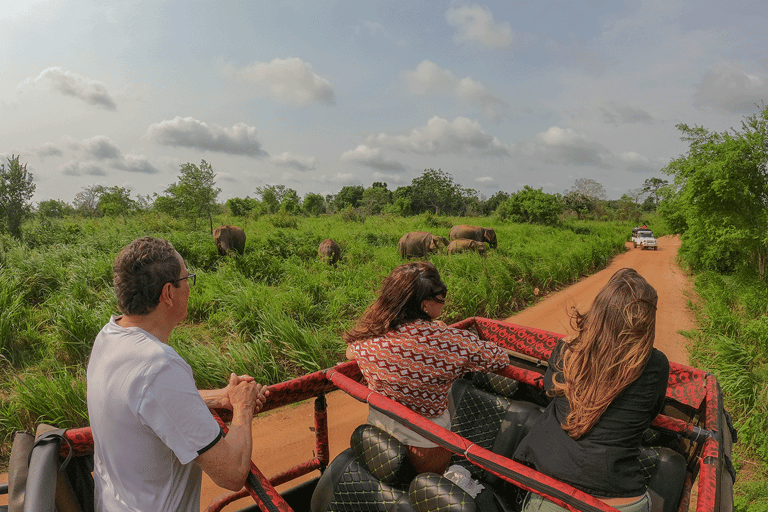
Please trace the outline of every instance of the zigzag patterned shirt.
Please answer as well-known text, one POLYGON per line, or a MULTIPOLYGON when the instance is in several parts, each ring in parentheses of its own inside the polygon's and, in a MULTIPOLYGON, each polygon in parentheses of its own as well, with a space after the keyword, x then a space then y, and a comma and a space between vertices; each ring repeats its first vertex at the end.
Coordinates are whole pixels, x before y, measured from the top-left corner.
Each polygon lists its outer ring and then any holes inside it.
POLYGON ((447 395, 453 382, 464 373, 474 371, 495 371, 509 366, 509 358, 505 351, 493 343, 482 340, 468 331, 449 327, 441 322, 427 322, 423 320, 415 320, 383 335, 349 344, 369 388, 408 407, 415 412, 427 417, 435 417, 444 413, 448 405, 447 395))

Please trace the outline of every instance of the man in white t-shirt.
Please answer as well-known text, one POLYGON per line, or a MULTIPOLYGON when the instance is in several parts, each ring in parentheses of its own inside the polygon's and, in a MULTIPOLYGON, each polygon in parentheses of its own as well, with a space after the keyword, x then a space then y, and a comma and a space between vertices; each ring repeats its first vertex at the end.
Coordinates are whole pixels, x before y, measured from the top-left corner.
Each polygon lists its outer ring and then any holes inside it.
POLYGON ((95 450, 94 462, 96 511, 199 511, 202 470, 219 486, 236 491, 242 488, 250 468, 252 418, 264 405, 269 392, 249 376, 231 374, 227 387, 217 390, 197 391, 191 368, 166 342, 175 326, 186 317, 190 286, 194 284, 195 275, 189 273, 182 258, 166 240, 147 237, 133 241, 120 252, 113 265, 114 287, 122 315, 112 317, 95 339, 87 371, 87 402, 95 450), (234 411, 228 435, 223 437, 219 426, 210 413, 209 408, 224 408, 234 411))

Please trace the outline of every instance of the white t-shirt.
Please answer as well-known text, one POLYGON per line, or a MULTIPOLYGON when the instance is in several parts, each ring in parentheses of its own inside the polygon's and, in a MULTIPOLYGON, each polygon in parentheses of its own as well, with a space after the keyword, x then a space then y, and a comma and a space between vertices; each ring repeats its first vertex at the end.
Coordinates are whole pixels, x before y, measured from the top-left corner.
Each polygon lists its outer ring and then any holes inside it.
POLYGON ((95 503, 97 511, 199 511, 202 471, 192 460, 219 440, 220 428, 197 391, 190 366, 169 346, 139 327, 123 328, 112 318, 95 339, 87 371, 87 403, 95 449, 95 503))

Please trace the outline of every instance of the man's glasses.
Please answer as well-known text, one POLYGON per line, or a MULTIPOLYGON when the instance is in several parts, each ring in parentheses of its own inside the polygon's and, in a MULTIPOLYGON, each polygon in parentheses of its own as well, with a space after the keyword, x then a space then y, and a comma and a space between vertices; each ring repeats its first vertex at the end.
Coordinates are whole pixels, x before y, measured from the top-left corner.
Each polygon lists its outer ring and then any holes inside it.
POLYGON ((196 275, 197 274, 193 273, 186 276, 173 281, 175 283, 177 283, 181 281, 186 279, 190 281, 189 282, 190 286, 194 286, 196 281, 196 275))

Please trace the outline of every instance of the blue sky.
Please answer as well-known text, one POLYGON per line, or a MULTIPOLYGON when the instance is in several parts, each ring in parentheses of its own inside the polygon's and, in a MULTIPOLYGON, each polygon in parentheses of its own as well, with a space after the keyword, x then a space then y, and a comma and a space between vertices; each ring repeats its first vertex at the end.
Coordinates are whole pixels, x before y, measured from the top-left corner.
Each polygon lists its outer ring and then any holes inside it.
POLYGON ((638 189, 648 177, 665 177, 659 170, 688 149, 675 126, 680 122, 726 132, 768 100, 768 10, 761 1, 661 0, 657 1, 563 0, 459 2, 449 1, 175 1, 5 0, 0 21, 0 158, 19 155, 36 181, 35 202, 54 198, 69 202, 88 185, 123 186, 140 195, 161 193, 178 178, 179 165, 207 160, 216 172, 222 200, 255 195, 256 187, 281 184, 300 192, 336 193, 344 186, 386 182, 391 190, 410 183, 427 168, 443 169, 458 183, 488 197, 500 190, 512 193, 526 185, 552 193, 568 191, 580 177, 601 182, 610 199, 638 189))

